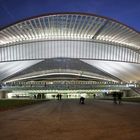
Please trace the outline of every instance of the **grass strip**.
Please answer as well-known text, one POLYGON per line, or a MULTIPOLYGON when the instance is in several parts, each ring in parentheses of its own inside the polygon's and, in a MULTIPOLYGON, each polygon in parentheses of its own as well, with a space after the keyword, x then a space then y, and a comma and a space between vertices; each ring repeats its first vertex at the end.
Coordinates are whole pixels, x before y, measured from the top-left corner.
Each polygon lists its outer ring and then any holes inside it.
POLYGON ((8 110, 11 109, 24 106, 33 104, 40 103, 46 101, 48 100, 31 100, 23 99, 19 100, 15 99, 17 100, 11 99, 8 100, 8 99, 4 100, 0 100, 0 111, 8 110))

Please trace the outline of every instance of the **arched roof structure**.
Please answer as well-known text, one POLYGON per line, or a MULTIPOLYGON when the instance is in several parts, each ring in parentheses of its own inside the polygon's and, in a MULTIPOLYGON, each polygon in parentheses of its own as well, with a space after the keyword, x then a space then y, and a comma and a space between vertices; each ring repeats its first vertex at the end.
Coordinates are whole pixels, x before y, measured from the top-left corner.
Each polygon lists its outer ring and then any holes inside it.
MULTIPOLYGON (((139 65, 140 61, 140 33, 132 28, 126 25, 112 19, 92 14, 80 13, 52 13, 23 20, 6 27, 0 30, 0 65, 6 67, 7 63, 20 63, 27 63, 16 71, 25 69, 31 66, 47 59, 60 58, 74 58, 89 64, 93 67, 97 67, 105 72, 104 68, 98 66, 97 62, 99 61, 104 63, 104 61, 108 61, 114 63, 114 61, 118 62, 118 67, 120 63, 126 62, 133 67, 133 65, 138 64, 135 70, 136 76, 135 74, 130 78, 126 78, 125 81, 139 81, 140 73, 138 72, 140 67, 139 65)), ((14 72, 0 79, 3 80, 17 72, 14 72)), ((118 74, 118 79, 124 80, 121 76, 119 78, 118 74)), ((72 69, 76 70, 76 66, 72 69)), ((1 75, 3 76, 2 71, 0 74, 1 75)), ((120 70, 120 75, 122 74, 120 70)), ((128 69, 126 66, 126 70, 128 69)), ((110 74, 114 74, 110 72, 110 74)))

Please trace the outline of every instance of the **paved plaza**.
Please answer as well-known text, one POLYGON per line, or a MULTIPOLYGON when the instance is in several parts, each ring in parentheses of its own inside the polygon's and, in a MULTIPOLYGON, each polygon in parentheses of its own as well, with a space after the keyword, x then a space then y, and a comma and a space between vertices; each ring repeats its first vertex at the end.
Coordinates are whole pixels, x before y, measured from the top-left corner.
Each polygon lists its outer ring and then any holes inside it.
POLYGON ((140 104, 130 103, 124 103, 120 105, 116 105, 111 102, 106 101, 92 100, 86 99, 85 105, 79 104, 79 100, 63 100, 59 101, 55 100, 48 101, 44 103, 23 107, 16 109, 0 112, 0 140, 140 140, 140 104))

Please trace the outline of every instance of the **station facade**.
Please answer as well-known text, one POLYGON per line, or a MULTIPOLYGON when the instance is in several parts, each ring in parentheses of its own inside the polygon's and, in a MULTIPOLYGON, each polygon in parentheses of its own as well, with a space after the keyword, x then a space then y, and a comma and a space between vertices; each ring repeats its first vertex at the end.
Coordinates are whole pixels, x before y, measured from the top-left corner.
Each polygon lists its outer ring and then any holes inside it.
POLYGON ((124 24, 112 19, 93 14, 81 13, 52 13, 48 14, 29 18, 10 25, 0 30, 0 72, 1 94, 6 95, 6 97, 17 97, 18 93, 24 97, 32 97, 39 93, 43 95, 44 94, 49 98, 56 94, 61 93, 66 97, 74 97, 79 98, 79 94, 87 94, 87 97, 91 97, 94 92, 101 97, 108 93, 115 91, 124 91, 124 93, 131 91, 136 94, 140 95, 136 90, 136 88, 139 92, 140 79, 140 33, 134 29, 124 24))

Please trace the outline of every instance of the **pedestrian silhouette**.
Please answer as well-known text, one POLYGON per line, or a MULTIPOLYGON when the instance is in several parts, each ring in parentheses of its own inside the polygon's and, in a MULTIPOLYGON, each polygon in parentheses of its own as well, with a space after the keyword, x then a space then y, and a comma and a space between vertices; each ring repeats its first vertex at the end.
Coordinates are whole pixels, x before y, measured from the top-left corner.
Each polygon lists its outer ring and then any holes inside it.
POLYGON ((80 97, 80 102, 78 103, 83 104, 84 104, 85 98, 84 97, 80 97))
POLYGON ((59 97, 60 101, 62 99, 62 95, 60 93, 59 97))
POLYGON ((115 92, 113 92, 113 100, 116 105, 117 103, 117 93, 115 92))
POLYGON ((96 96, 94 93, 93 96, 94 100, 96 96))
POLYGON ((123 93, 122 92, 118 92, 118 100, 119 104, 121 104, 122 98, 123 93))
POLYGON ((56 95, 57 99, 58 101, 59 99, 59 94, 56 95))

